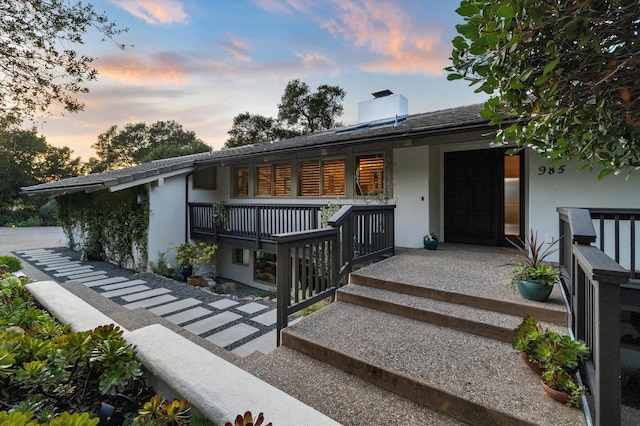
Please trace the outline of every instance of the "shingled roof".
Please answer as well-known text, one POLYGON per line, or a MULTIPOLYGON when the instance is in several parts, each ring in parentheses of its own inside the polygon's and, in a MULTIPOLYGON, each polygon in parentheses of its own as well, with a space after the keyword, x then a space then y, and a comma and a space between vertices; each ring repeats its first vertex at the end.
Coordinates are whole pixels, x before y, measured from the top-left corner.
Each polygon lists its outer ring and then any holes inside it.
POLYGON ((268 153, 298 151, 307 149, 377 141, 461 132, 467 130, 488 127, 488 120, 479 115, 482 104, 472 105, 394 118, 387 121, 379 121, 312 133, 283 140, 267 142, 210 152, 154 161, 127 168, 61 180, 22 188, 22 193, 31 194, 61 193, 107 189, 114 190, 118 185, 141 184, 163 176, 188 173, 196 168, 197 164, 209 164, 237 159, 243 159, 268 153))

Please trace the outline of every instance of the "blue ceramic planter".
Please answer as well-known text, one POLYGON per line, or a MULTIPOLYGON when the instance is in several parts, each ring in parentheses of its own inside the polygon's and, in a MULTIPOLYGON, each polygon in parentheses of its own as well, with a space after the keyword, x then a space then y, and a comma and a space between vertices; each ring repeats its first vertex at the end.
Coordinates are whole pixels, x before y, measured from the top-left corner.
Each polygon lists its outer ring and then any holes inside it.
POLYGON ((438 240, 436 239, 432 239, 430 240, 425 238, 423 241, 424 245, 424 248, 428 250, 436 250, 438 246, 438 240))
POLYGON ((538 281, 526 280, 519 280, 517 283, 518 290, 523 297, 528 300, 543 302, 547 300, 553 290, 553 286, 543 284, 538 281))

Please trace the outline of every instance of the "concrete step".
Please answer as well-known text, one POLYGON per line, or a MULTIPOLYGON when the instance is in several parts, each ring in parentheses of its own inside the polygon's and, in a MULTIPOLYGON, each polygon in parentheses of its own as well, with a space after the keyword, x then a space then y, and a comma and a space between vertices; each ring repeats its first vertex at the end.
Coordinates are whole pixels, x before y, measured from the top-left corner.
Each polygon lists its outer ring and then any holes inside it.
MULTIPOLYGON (((338 290, 337 295, 337 300, 400 316, 494 339, 505 342, 511 343, 513 338, 513 331, 522 321, 522 317, 463 305, 435 300, 423 297, 389 291, 373 287, 350 284, 338 290)), ((556 324, 542 322, 543 327, 559 332, 567 332, 556 324)))
POLYGON ((539 377, 528 368, 508 343, 385 313, 348 303, 338 301, 282 331, 282 344, 411 400, 467 423, 481 425, 491 424, 502 425, 524 424, 557 425, 585 425, 584 412, 561 405, 547 396, 541 386, 539 377))
MULTIPOLYGON (((556 303, 533 302, 526 300, 519 296, 513 296, 511 290, 502 285, 500 298, 490 296, 496 291, 487 292, 477 291, 477 284, 474 284, 474 288, 457 283, 457 287, 451 288, 444 286, 433 286, 428 283, 404 282, 398 280, 382 279, 357 273, 351 273, 349 283, 353 284, 385 290, 401 294, 410 295, 463 306, 515 316, 522 318, 529 313, 542 322, 566 326, 568 320, 564 304, 556 303), (475 293, 464 291, 473 289, 475 293)), ((556 285, 553 291, 558 294, 554 299, 562 300, 560 286, 556 285)))
POLYGON ((510 315, 464 306, 454 303, 443 302, 422 297, 399 293, 371 287, 350 284, 337 291, 337 300, 354 304, 387 313, 429 323, 510 343, 513 338, 513 331, 521 322, 523 318, 510 315))
MULTIPOLYGON (((398 395, 294 350, 281 346, 268 354, 251 355, 235 362, 239 367, 330 417, 345 426, 394 425, 407 425, 414 424, 438 426, 462 426, 462 422, 398 395)), ((312 418, 306 424, 315 424, 312 418)))

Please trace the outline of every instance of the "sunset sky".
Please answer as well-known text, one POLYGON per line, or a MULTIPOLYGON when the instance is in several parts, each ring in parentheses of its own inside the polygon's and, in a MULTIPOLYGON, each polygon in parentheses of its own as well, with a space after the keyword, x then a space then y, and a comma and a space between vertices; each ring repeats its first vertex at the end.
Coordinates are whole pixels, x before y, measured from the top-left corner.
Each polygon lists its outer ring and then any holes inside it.
POLYGON ((99 72, 98 81, 89 83, 90 93, 82 98, 86 104, 85 112, 48 117, 37 129, 54 146, 68 146, 85 160, 96 153, 89 147, 111 126, 142 122, 150 124, 160 120, 175 120, 214 148, 219 149, 227 138, 234 116, 244 111, 274 117, 287 81, 298 78, 315 90, 321 84, 337 85, 345 89, 343 124, 348 125, 357 122, 357 103, 372 98, 371 92, 389 89, 408 98, 410 114, 485 101, 485 97, 477 94, 463 82, 448 82, 442 69, 447 66, 456 25, 463 20, 453 11, 460 5, 456 0, 94 0, 95 9, 129 31, 117 37, 117 41, 130 46, 124 50, 92 33, 78 51, 99 58, 93 63, 99 72))

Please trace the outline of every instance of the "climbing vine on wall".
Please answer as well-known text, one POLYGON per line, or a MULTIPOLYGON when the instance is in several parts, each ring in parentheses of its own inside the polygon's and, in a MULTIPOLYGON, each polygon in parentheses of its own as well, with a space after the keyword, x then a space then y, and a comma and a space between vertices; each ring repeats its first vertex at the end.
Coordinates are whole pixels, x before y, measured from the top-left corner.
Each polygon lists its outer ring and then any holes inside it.
POLYGON ((109 260, 120 266, 144 271, 148 260, 147 245, 149 214, 149 200, 144 187, 140 186, 116 192, 102 191, 90 193, 78 192, 57 197, 57 219, 69 240, 70 248, 81 251, 84 258, 92 260, 109 260))

